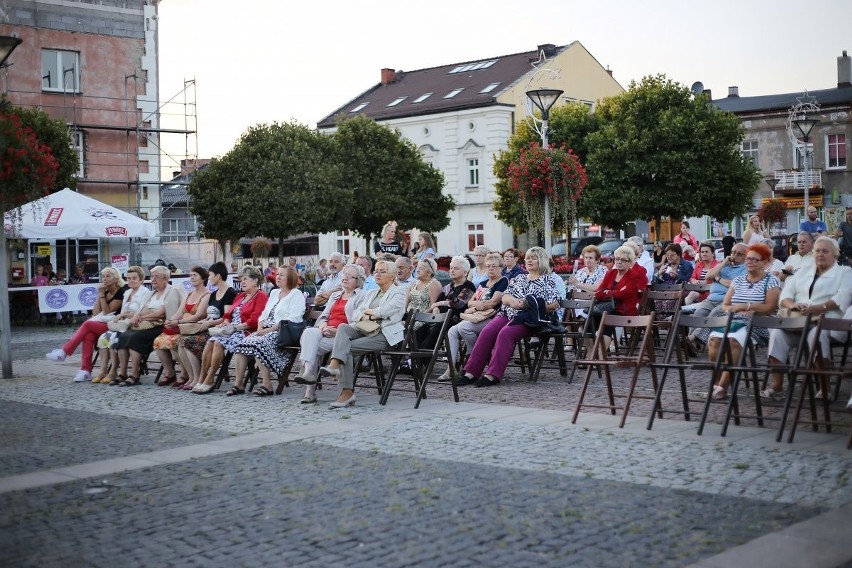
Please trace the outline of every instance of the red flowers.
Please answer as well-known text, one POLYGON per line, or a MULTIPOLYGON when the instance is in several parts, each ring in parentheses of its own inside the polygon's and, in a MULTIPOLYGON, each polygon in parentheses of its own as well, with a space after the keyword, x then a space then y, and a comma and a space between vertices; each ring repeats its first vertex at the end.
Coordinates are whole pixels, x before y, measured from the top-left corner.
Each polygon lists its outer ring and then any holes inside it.
POLYGON ((0 198, 4 212, 48 194, 56 183, 59 164, 53 155, 49 146, 40 143, 32 129, 22 125, 18 116, 12 114, 0 113, 0 198))
POLYGON ((544 224, 543 211, 544 197, 549 196, 555 222, 565 227, 571 227, 576 216, 577 203, 587 183, 586 171, 575 154, 563 144, 558 147, 543 148, 535 142, 520 150, 518 159, 508 166, 508 183, 510 188, 518 194, 524 206, 528 221, 535 228, 542 228, 544 224))

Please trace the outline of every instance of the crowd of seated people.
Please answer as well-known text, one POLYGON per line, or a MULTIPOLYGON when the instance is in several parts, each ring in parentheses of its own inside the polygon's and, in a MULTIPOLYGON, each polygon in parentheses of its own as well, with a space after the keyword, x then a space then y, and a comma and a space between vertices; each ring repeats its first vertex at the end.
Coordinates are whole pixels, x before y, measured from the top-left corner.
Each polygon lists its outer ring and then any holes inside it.
MULTIPOLYGON (((689 336, 691 352, 707 346, 707 355, 712 361, 726 339, 735 360, 747 343, 768 347, 766 356, 770 365, 786 361, 798 339, 794 334, 751 327, 751 337, 745 337, 751 315, 775 315, 778 309, 818 317, 852 317, 852 269, 839 264, 840 250, 834 238, 799 233, 799 250, 781 269, 767 243, 754 237, 754 244, 737 243, 724 261, 716 261, 712 243, 700 243, 695 264, 685 259, 680 243, 667 244, 658 267, 638 236, 630 239, 614 252, 614 266, 608 270, 600 261, 601 251, 593 244, 582 249, 583 266, 565 281, 552 271, 552 260, 544 249, 494 251, 483 245, 475 246, 470 259, 455 255, 449 263, 449 283, 440 285, 433 238, 427 233, 420 233, 413 257, 399 253, 405 249, 396 239, 396 224, 385 225, 374 259, 362 255, 349 264, 345 255, 334 252, 325 262, 312 306, 306 305, 296 267, 285 264, 266 275, 248 263, 232 279, 240 293, 229 286, 225 263, 191 267, 184 291, 169 284, 169 268, 157 265, 150 267, 150 290, 144 285, 145 271, 133 265, 124 277, 114 268, 103 269, 92 315, 63 346, 47 354, 50 359, 60 362, 82 347, 81 366, 73 380, 127 387, 140 384, 141 365, 153 351, 163 368, 156 385, 203 394, 211 393, 223 363, 232 355, 237 372, 226 396, 245 394, 249 368, 257 366, 261 383, 252 391, 258 396, 274 395, 272 381, 297 361, 295 382, 306 386, 301 403, 317 403, 317 383, 325 376, 337 381, 340 393, 330 406, 338 409, 356 404, 354 359, 361 354, 385 351, 403 342, 407 313, 448 313, 448 366, 436 379, 447 383, 455 377, 458 386, 492 387, 501 384, 518 343, 536 335, 534 321, 559 321, 558 303, 574 290, 592 293, 598 308, 590 315, 596 330, 602 313, 637 315, 646 288, 656 284, 707 283, 710 292, 684 293, 697 315, 733 314, 734 323, 727 334, 711 329, 694 329, 689 336), (302 332, 297 351, 280 350, 277 340, 282 325, 303 323, 307 307, 322 311, 318 319, 302 332), (100 349, 100 371, 93 376, 94 349, 100 349), (262 287, 272 277, 275 282, 268 294, 262 287)), ((431 348, 439 340, 440 325, 416 321, 412 333, 418 348, 431 348)), ((723 373, 708 396, 719 401, 727 397, 730 377, 723 373)), ((783 389, 783 375, 776 373, 761 396, 775 400, 783 389)), ((687 229, 679 237, 684 246, 695 238, 687 229)), ((827 350, 828 335, 820 338, 820 345, 827 350)), ((604 336, 616 338, 615 330, 607 329, 604 336)))

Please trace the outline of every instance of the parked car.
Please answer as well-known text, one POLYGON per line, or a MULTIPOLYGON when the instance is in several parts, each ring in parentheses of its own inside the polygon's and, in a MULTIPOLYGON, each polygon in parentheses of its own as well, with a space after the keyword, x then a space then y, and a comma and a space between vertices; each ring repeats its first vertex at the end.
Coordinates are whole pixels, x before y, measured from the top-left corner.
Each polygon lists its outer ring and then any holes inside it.
MULTIPOLYGON (((603 241, 602 237, 591 236, 593 237, 585 237, 572 241, 572 247, 570 256, 572 261, 580 256, 583 249, 584 248, 589 245, 597 245, 603 241)), ((560 240, 552 246, 551 255, 555 260, 559 258, 567 257, 567 244, 566 240, 560 240)))
POLYGON ((601 252, 601 258, 611 260, 614 254, 615 250, 624 244, 625 240, 621 239, 608 239, 597 245, 601 252))

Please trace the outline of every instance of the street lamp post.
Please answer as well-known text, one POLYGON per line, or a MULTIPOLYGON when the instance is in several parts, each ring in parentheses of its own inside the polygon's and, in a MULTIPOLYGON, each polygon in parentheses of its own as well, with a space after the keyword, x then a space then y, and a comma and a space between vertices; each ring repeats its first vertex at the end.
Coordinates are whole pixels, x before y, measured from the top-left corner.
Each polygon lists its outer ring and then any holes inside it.
MULTIPOLYGON (((542 118, 542 125, 541 136, 543 149, 547 149, 548 145, 548 127, 549 111, 562 94, 563 90, 553 89, 538 89, 525 92, 527 96, 536 108, 541 112, 542 118)), ((544 221, 545 249, 550 256, 552 249, 552 232, 550 206, 550 199, 549 195, 545 194, 544 207, 544 221)))
POLYGON ((808 148, 809 136, 812 130, 819 121, 814 118, 810 118, 805 114, 803 114, 792 120, 804 139, 804 207, 806 215, 809 204, 810 176, 809 167, 808 148))
MULTIPOLYGON (((13 372, 11 354, 10 323, 10 314, 8 302, 3 300, 0 304, 0 364, 3 378, 13 378, 13 372)), ((8 288, 9 264, 8 259, 7 240, 4 229, 0 234, 0 289, 5 295, 8 288)), ((6 61, 13 51, 22 41, 18 38, 6 36, 0 36, 0 70, 7 66, 6 61)))
POLYGON ((764 181, 770 186, 771 190, 771 196, 774 200, 775 196, 775 188, 780 181, 779 179, 773 177, 771 178, 766 178, 764 181))

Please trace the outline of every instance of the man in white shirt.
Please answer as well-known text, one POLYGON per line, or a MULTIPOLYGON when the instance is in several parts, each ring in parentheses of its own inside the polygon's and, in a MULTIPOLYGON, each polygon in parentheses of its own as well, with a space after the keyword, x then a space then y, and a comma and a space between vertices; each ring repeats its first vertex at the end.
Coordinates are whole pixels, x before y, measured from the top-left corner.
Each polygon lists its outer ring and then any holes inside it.
POLYGON ((646 270, 649 284, 652 280, 654 275, 654 262, 653 258, 644 247, 644 240, 640 237, 634 236, 627 239, 627 243, 631 245, 634 249, 636 254, 636 263, 646 270))
POLYGON ((333 252, 329 258, 327 264, 327 275, 316 295, 314 303, 318 306, 325 305, 333 293, 342 289, 341 280, 341 272, 346 263, 345 255, 339 252, 333 252))
POLYGON ((782 271, 780 277, 783 282, 798 270, 804 267, 814 265, 814 259, 812 250, 814 245, 814 238, 810 233, 804 232, 799 232, 797 236, 797 252, 789 257, 786 262, 786 265, 782 271))
POLYGON ((415 278, 413 276, 413 265, 411 259, 405 256, 400 256, 395 261, 398 272, 396 283, 399 286, 406 287, 415 282, 415 278))

